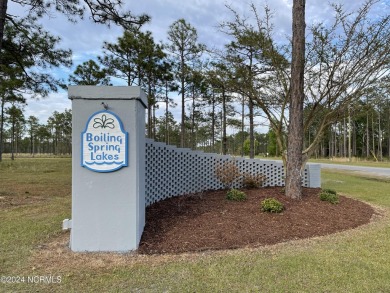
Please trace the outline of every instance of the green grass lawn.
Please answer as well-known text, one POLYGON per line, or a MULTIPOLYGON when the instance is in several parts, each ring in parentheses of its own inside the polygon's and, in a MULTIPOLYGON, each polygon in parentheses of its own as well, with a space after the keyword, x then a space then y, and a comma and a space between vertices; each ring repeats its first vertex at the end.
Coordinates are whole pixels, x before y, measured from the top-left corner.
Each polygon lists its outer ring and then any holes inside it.
POLYGON ((377 161, 357 160, 353 160, 350 162, 346 159, 336 159, 332 160, 328 159, 311 159, 310 162, 315 163, 337 164, 345 165, 358 166, 373 167, 390 168, 390 162, 388 161, 381 161, 375 162, 377 161))
POLYGON ((6 160, 0 163, 0 276, 61 276, 61 283, 51 284, 8 284, 0 283, 0 292, 344 292, 390 292, 390 180, 359 177, 355 174, 327 170, 322 172, 323 187, 335 189, 340 193, 380 206, 386 216, 364 227, 328 236, 296 241, 255 249, 248 249, 174 256, 137 256, 131 255, 70 253, 58 239, 67 239, 70 235, 61 231, 61 220, 70 217, 71 159, 37 159, 6 160))
MULTIPOLYGON (((373 167, 390 168, 390 161, 386 158, 382 161, 364 160, 366 159, 357 158, 353 157, 351 162, 348 161, 348 158, 337 158, 329 159, 325 158, 321 159, 310 159, 309 162, 314 163, 339 164, 342 165, 360 166, 371 167, 373 167)), ((271 157, 257 156, 256 158, 263 160, 282 160, 282 158, 280 157, 271 157)))

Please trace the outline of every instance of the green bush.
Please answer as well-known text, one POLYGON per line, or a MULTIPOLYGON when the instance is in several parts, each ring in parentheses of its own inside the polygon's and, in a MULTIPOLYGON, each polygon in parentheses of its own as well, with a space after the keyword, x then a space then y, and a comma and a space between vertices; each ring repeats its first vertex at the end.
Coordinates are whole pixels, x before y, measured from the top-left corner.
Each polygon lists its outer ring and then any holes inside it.
POLYGON ((336 195, 337 193, 335 190, 331 189, 322 189, 321 193, 322 192, 330 194, 332 194, 336 195))
POLYGON ((325 189, 321 191, 320 196, 320 200, 329 202, 333 204, 338 204, 339 202, 339 198, 336 192, 336 191, 329 189, 325 189))
POLYGON ((264 212, 279 213, 283 211, 284 209, 284 207, 282 203, 277 200, 273 198, 267 198, 261 202, 261 210, 264 212))
POLYGON ((243 201, 247 199, 247 197, 245 193, 236 189, 233 188, 227 192, 226 199, 236 201, 243 201))

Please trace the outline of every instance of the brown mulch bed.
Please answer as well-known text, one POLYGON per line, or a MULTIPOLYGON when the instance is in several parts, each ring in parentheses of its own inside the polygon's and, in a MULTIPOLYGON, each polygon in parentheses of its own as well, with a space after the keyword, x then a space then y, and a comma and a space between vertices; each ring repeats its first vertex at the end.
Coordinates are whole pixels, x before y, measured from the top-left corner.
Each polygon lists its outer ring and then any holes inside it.
POLYGON ((141 241, 138 252, 144 254, 178 253, 211 250, 231 249, 245 247, 254 247, 278 243, 293 240, 325 235, 353 228, 368 223, 375 212, 373 208, 367 204, 341 195, 339 204, 332 204, 319 200, 320 189, 304 188, 302 200, 293 200, 284 196, 282 188, 278 187, 268 187, 259 189, 244 190, 247 195, 247 200, 242 202, 230 201, 225 199, 226 191, 210 191, 194 195, 172 198, 153 204, 146 209, 146 224, 141 241), (281 214, 266 213, 261 211, 259 202, 272 196, 284 204, 285 209, 281 214))

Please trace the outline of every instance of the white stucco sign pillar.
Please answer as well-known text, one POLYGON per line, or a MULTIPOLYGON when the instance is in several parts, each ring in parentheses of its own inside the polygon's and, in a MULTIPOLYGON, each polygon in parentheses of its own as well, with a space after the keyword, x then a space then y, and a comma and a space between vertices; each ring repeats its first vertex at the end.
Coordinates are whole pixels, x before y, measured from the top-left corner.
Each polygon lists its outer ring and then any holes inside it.
POLYGON ((140 241, 145 223, 145 109, 147 105, 146 96, 139 87, 88 86, 70 86, 68 94, 72 102, 72 207, 71 234, 70 246, 73 251, 108 251, 125 252, 137 249, 140 241))

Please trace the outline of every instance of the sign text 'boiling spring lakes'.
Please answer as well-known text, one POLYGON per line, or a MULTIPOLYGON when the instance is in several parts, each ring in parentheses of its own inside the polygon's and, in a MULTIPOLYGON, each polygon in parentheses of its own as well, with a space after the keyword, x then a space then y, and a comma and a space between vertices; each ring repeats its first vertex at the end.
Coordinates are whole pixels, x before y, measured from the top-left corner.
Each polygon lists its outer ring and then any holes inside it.
POLYGON ((124 131, 122 123, 119 117, 112 112, 105 110, 94 113, 94 114, 89 118, 84 131, 81 135, 82 146, 81 147, 81 165, 93 171, 100 172, 110 172, 115 171, 128 164, 128 133, 124 131))

